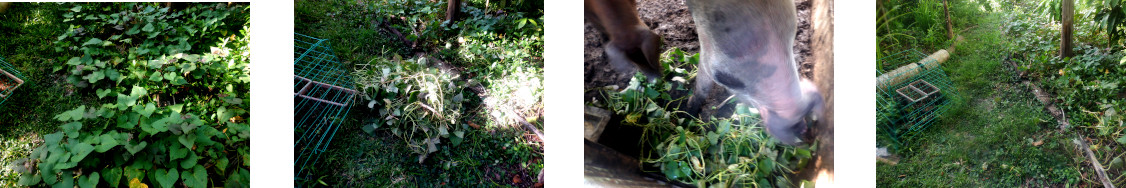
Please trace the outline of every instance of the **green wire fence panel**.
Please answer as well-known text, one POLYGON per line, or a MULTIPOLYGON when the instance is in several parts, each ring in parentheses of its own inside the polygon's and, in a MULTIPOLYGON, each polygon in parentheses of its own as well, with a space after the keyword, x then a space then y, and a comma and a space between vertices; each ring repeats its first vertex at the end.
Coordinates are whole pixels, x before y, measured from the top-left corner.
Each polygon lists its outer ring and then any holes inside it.
POLYGON ((877 66, 877 73, 886 79, 878 79, 877 122, 879 132, 888 136, 897 145, 901 145, 918 135, 920 131, 926 129, 936 118, 947 111, 953 98, 957 97, 957 93, 938 61, 915 50, 908 50, 879 59, 879 64, 889 71, 882 70, 877 66))
POLYGON ((14 92, 17 88, 25 82, 26 78, 17 70, 11 65, 4 60, 3 57, 0 57, 0 105, 2 105, 14 92))
POLYGON ((320 158, 321 154, 328 148, 336 132, 350 110, 349 106, 358 92, 351 88, 354 84, 347 69, 337 61, 331 50, 329 42, 325 39, 320 39, 295 33, 294 66, 294 112, 295 136, 294 140, 295 158, 295 180, 304 179, 308 170, 313 168, 320 158))

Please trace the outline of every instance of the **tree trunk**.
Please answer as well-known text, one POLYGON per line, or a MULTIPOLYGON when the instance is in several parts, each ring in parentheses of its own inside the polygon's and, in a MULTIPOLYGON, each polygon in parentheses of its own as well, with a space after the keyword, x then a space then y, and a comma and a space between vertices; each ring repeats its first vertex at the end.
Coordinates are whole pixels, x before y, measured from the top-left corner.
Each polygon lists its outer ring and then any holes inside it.
POLYGON ((1061 4, 1061 21, 1063 25, 1061 29, 1061 33, 1060 54, 1058 54, 1062 57, 1072 57, 1072 40, 1073 26, 1074 4, 1074 0, 1062 0, 1061 4))
POLYGON ((460 7, 462 0, 447 0, 448 3, 447 8, 446 16, 446 20, 451 22, 459 20, 458 19, 458 14, 460 11, 460 7))
POLYGON ((945 19, 946 23, 948 32, 947 31, 948 36, 951 40, 955 39, 954 30, 952 24, 951 18, 948 9, 948 0, 944 0, 943 3, 944 12, 946 20, 945 19))

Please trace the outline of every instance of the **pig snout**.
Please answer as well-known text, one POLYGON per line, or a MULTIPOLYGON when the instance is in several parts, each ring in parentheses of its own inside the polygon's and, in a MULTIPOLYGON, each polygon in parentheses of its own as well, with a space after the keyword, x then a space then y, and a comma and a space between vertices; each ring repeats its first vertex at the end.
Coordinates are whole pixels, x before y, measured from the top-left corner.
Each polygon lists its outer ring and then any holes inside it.
POLYGON ((809 128, 807 125, 811 124, 823 115, 822 109, 823 101, 821 97, 821 93, 816 86, 807 80, 803 80, 800 84, 802 96, 798 97, 800 100, 790 106, 779 106, 771 108, 763 105, 757 107, 762 114, 763 124, 769 134, 784 144, 789 145, 797 145, 806 143, 805 139, 809 128))
POLYGON ((782 0, 688 0, 686 3, 696 24, 701 46, 699 70, 696 79, 696 90, 689 102, 689 110, 696 110, 714 85, 718 85, 736 95, 742 103, 749 104, 760 110, 762 118, 762 124, 768 133, 783 144, 792 145, 800 144, 810 122, 804 119, 812 112, 818 115, 822 101, 820 93, 810 81, 801 79, 794 61, 792 49, 797 28, 796 9, 792 1, 782 0))

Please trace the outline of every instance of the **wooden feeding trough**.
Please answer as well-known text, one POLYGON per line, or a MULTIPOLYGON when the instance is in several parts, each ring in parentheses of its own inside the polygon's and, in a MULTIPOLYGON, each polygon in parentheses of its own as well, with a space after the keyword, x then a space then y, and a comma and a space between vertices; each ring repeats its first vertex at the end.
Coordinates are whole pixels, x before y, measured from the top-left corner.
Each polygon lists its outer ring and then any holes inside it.
POLYGON ((336 106, 345 107, 349 103, 350 103, 353 97, 340 97, 343 96, 354 96, 359 93, 356 90, 314 81, 310 79, 299 76, 294 76, 296 85, 300 86, 296 91, 294 95, 297 97, 336 106), (342 100, 342 102, 336 102, 342 100))
POLYGON ((18 77, 4 70, 0 70, 0 97, 6 98, 17 88, 25 82, 18 77))
POLYGON ((0 56, 0 104, 3 104, 7 99, 11 97, 15 90, 20 86, 25 83, 25 79, 21 73, 6 62, 0 56))
POLYGON ((937 87, 924 80, 918 80, 896 90, 897 93, 905 98, 911 102, 918 102, 940 91, 941 90, 937 87))

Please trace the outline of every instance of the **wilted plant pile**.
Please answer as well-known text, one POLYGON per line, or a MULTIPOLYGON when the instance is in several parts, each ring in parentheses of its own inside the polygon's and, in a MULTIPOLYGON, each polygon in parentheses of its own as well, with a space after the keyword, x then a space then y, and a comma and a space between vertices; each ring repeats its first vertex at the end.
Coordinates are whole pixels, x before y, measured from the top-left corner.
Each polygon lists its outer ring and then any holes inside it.
POLYGON ((154 3, 77 3, 71 5, 63 16, 71 28, 57 38, 55 51, 80 53, 54 69, 67 74, 67 83, 80 87, 79 91, 95 92, 101 105, 81 106, 54 116, 60 123, 60 131, 43 136, 44 142, 25 159, 14 163, 16 171, 22 174, 19 181, 20 185, 38 185, 60 187, 133 186, 174 187, 246 187, 249 183, 249 91, 248 7, 223 3, 193 4, 177 11, 154 3))
POLYGON ((430 68, 425 58, 402 60, 397 56, 393 59, 376 58, 367 64, 360 65, 354 74, 358 87, 362 92, 367 106, 371 111, 379 113, 375 117, 365 120, 363 130, 371 134, 381 127, 387 127, 396 136, 403 139, 414 153, 418 154, 418 162, 422 163, 429 154, 437 151, 444 137, 451 146, 460 145, 470 125, 461 117, 465 112, 463 105, 467 96, 476 97, 463 91, 463 87, 466 83, 461 82, 451 75, 436 68, 430 68))
POLYGON ((625 91, 617 92, 608 92, 607 101, 591 105, 607 107, 617 116, 625 116, 621 124, 625 126, 639 126, 645 129, 641 145, 652 150, 642 152, 642 167, 654 165, 659 167, 659 171, 671 180, 682 181, 702 187, 716 186, 725 187, 753 187, 790 186, 788 176, 808 162, 815 144, 809 146, 797 147, 782 145, 768 136, 763 128, 757 124, 761 121, 757 111, 741 104, 737 104, 735 112, 729 117, 717 117, 706 120, 690 118, 673 106, 686 100, 690 94, 677 98, 669 94, 688 90, 686 83, 696 73, 685 70, 699 63, 699 54, 690 55, 674 48, 662 54, 662 66, 665 66, 665 77, 671 77, 671 82, 659 79, 651 83, 644 82, 645 78, 642 74, 636 74, 625 91))

